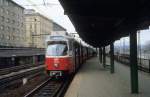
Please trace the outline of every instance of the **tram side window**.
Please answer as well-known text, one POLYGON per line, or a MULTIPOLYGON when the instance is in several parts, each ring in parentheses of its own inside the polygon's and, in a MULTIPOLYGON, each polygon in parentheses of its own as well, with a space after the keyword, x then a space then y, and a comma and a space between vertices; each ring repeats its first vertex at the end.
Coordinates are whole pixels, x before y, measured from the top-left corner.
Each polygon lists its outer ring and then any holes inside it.
POLYGON ((71 41, 69 41, 69 50, 72 50, 73 48, 73 42, 71 41))
POLYGON ((75 50, 76 52, 76 56, 80 55, 79 54, 79 48, 77 46, 75 50))

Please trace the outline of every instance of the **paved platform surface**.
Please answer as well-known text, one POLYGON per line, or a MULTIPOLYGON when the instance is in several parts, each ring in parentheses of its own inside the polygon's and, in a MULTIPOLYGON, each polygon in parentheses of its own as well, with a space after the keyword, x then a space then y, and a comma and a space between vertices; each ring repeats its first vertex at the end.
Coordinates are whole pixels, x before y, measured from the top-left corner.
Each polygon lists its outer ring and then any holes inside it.
MULTIPOLYGON (((131 94, 130 91, 130 69, 129 67, 116 62, 115 63, 115 74, 110 74, 110 73, 109 69, 104 69, 100 63, 99 62, 97 57, 96 57, 87 61, 82 67, 76 75, 73 80, 68 90, 65 95, 65 97, 150 97, 150 74, 142 72, 139 71, 139 89, 140 93, 138 94, 131 94)), ((107 64, 109 64, 109 60, 107 57, 107 64)))

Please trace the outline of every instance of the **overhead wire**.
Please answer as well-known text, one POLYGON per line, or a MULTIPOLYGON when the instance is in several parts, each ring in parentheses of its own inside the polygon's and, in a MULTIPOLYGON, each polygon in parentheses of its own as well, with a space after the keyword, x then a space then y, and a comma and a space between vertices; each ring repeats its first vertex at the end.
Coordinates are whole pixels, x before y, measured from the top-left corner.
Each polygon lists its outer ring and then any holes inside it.
POLYGON ((25 5, 21 5, 24 6, 51 6, 56 5, 57 6, 59 4, 50 3, 47 3, 43 4, 37 4, 25 5))
MULTIPOLYGON (((34 4, 31 0, 27 0, 30 4, 35 5, 37 4, 34 4)), ((37 10, 41 12, 41 10, 36 6, 34 6, 37 10)))
POLYGON ((45 0, 43 0, 43 3, 46 7, 46 3, 45 0))
POLYGON ((31 3, 28 5, 22 5, 25 6, 47 6, 60 5, 56 3, 48 3, 44 0, 43 1, 43 3, 39 4, 34 4, 36 3, 32 2, 32 0, 27 0, 27 2, 31 3))
POLYGON ((39 11, 37 12, 44 12, 38 7, 41 6, 47 6, 58 5, 60 4, 52 3, 46 3, 44 0, 43 3, 39 4, 35 4, 32 0, 26 0, 27 2, 31 4, 32 5, 21 5, 24 6, 32 6, 33 7, 37 10, 39 11))

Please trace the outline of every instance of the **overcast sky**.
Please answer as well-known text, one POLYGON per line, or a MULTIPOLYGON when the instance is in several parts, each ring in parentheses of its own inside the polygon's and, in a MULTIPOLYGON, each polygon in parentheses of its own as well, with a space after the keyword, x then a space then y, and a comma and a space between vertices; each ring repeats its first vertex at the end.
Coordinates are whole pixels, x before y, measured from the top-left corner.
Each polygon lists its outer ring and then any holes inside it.
POLYGON ((64 11, 60 4, 58 0, 16 0, 12 0, 14 1, 21 5, 25 8, 30 9, 34 9, 38 12, 44 15, 53 20, 61 25, 65 28, 66 28, 69 33, 72 33, 70 32, 74 33, 75 31, 75 30, 72 24, 67 16, 68 15, 64 15, 64 11), (51 4, 44 6, 40 4, 44 4, 44 2, 42 1, 45 1, 46 4, 50 3, 51 4), (25 6, 28 5, 34 5, 32 4, 40 5, 38 6, 25 6))
MULTIPOLYGON (((150 42, 150 30, 148 29, 144 30, 142 30, 141 29, 140 34, 137 34, 137 41, 140 41, 140 44, 144 45, 148 42, 150 42), (141 36, 139 38, 138 35, 139 35, 141 36)), ((125 41, 125 45, 129 45, 129 37, 124 37, 122 38, 114 43, 116 43, 116 45, 118 45, 122 44, 122 46, 124 41, 125 41)))
MULTIPOLYGON (((53 20, 61 25, 65 28, 66 28, 69 33, 74 33, 75 31, 75 30, 72 24, 66 15, 64 15, 64 11, 60 4, 58 0, 13 0, 14 1, 26 8, 30 9, 34 9, 38 12, 44 15, 53 20), (51 5, 43 6, 24 6, 27 5, 34 5, 32 4, 40 5, 45 3, 42 1, 45 1, 46 5, 47 3, 51 3, 51 5)), ((141 43, 142 44, 143 44, 148 41, 150 40, 150 30, 143 30, 145 31, 141 31, 140 37, 141 43)), ((128 38, 124 39, 126 40, 126 43, 128 43, 128 38)))

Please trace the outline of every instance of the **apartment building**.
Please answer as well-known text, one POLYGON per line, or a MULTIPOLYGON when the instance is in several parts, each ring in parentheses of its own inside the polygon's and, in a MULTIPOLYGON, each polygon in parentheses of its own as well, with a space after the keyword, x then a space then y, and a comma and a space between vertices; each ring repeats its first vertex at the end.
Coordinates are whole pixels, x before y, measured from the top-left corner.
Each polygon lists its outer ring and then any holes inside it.
POLYGON ((45 48, 45 44, 46 36, 51 34, 53 27, 53 21, 44 16, 39 13, 38 13, 31 9, 29 9, 25 11, 25 18, 26 32, 27 42, 29 47, 44 48, 45 48))
POLYGON ((53 30, 51 34, 54 35, 67 35, 68 34, 65 28, 55 22, 53 22, 53 30))
POLYGON ((24 8, 11 0, 0 0, 0 47, 22 47, 26 46, 26 42, 25 42, 26 40, 25 33, 24 16, 24 8))

